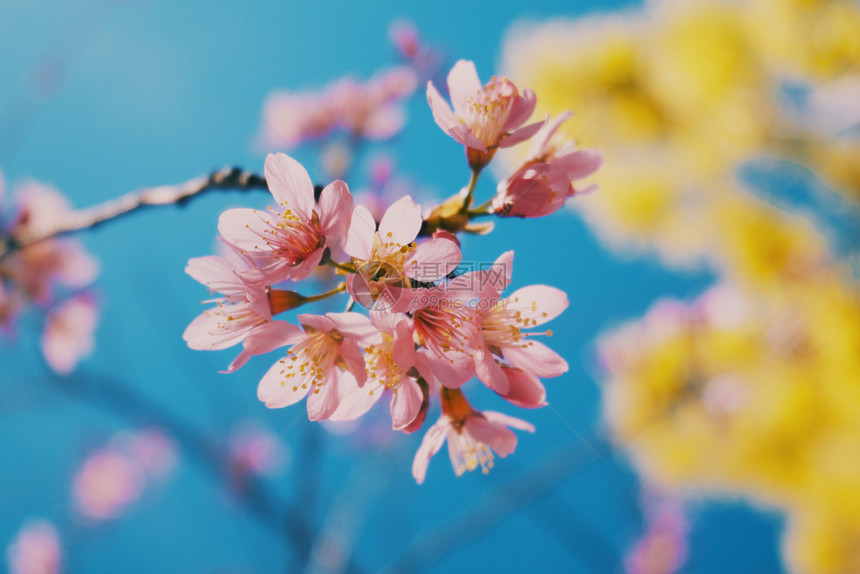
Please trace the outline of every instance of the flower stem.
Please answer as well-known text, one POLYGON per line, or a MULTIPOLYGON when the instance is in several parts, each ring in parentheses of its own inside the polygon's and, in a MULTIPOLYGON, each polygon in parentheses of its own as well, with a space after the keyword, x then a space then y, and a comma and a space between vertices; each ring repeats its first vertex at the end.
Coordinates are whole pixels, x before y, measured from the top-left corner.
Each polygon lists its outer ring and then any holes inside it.
POLYGON ((350 264, 344 264, 338 263, 331 259, 329 259, 326 263, 331 266, 346 273, 356 273, 356 269, 350 264))
POLYGON ((313 302, 325 299, 332 296, 342 293, 346 290, 346 283, 342 282, 332 290, 318 295, 310 296, 305 297, 303 303, 313 302))
POLYGON ((467 188, 467 193, 460 210, 461 213, 467 213, 471 207, 473 202, 473 195, 481 170, 472 168, 471 176, 467 188))

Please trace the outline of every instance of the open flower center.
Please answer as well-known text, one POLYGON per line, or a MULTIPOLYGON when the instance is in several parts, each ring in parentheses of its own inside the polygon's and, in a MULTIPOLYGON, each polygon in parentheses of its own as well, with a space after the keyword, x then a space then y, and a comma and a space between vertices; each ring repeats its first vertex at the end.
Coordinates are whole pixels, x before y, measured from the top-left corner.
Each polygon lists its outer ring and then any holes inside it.
POLYGON ((299 264, 317 249, 325 244, 325 238, 320 229, 319 218, 315 210, 310 220, 301 218, 289 209, 285 209, 280 217, 269 219, 260 236, 274 257, 285 260, 291 265, 299 264))
MULTIPOLYGON (((382 332, 382 339, 379 343, 368 346, 364 349, 366 370, 368 379, 383 385, 386 390, 396 390, 400 383, 402 376, 402 369, 394 359, 394 341, 392 335, 382 332)), ((374 392, 371 388, 370 395, 374 392)))
POLYGON ((484 146, 489 148, 495 146, 502 135, 515 100, 518 95, 516 87, 507 79, 498 79, 494 77, 478 92, 467 100, 467 115, 462 119, 484 146))
POLYGON ((479 465, 483 473, 487 474, 494 465, 494 457, 488 445, 475 440, 467 431, 455 432, 453 438, 450 433, 448 438, 452 464, 455 472, 458 477, 466 471, 474 471, 479 465))
POLYGON ((319 388, 325 380, 327 374, 335 365, 340 358, 340 352, 338 342, 330 333, 317 331, 309 327, 305 327, 308 336, 289 350, 286 357, 280 361, 285 368, 280 373, 285 377, 280 384, 285 385, 292 382, 294 392, 300 388, 305 389, 309 384, 315 393, 319 393, 319 388))
POLYGON ((452 351, 467 353, 470 346, 470 338, 467 326, 472 319, 471 311, 466 305, 449 304, 445 306, 428 307, 416 310, 413 314, 413 319, 416 333, 421 344, 437 354, 445 354, 452 351))

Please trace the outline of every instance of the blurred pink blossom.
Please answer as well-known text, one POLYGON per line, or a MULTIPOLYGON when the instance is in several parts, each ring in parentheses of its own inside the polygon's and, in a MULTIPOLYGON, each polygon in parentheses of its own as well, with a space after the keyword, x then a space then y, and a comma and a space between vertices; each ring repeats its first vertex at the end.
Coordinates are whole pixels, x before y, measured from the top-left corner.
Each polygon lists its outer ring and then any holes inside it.
POLYGON ((405 60, 412 60, 418 56, 420 46, 417 28, 411 21, 405 20, 398 20, 391 24, 388 31, 390 41, 397 51, 400 56, 405 60))
POLYGON ((124 431, 116 435, 108 445, 93 452, 86 458, 73 479, 72 494, 74 508, 84 518, 93 522, 99 522, 116 519, 139 499, 151 480, 164 480, 175 468, 178 456, 175 442, 159 428, 151 427, 136 431, 124 431))
POLYGON ((50 311, 41 339, 41 348, 46 360, 53 371, 59 374, 69 374, 82 358, 90 354, 94 346, 94 332, 97 321, 97 309, 93 297, 88 293, 83 293, 64 301, 57 309, 50 311))
POLYGON ((56 528, 51 522, 44 520, 38 520, 27 523, 19 532, 7 549, 7 558, 10 574, 55 574, 59 572, 62 566, 62 552, 59 535, 56 528))
POLYGON ((72 489, 72 495, 75 508, 84 518, 97 522, 116 519, 132 504, 140 497, 144 486, 144 475, 140 466, 125 455, 112 448, 105 448, 92 453, 85 461, 74 477, 72 489))
MULTIPOLYGON (((73 239, 50 238, 30 243, 22 247, 13 246, 0 260, 0 329, 8 333, 13 332, 15 319, 31 305, 52 309, 47 316, 40 346, 49 365, 56 373, 65 374, 73 370, 80 359, 91 351, 97 312, 93 298, 88 294, 77 294, 66 300, 65 296, 91 284, 98 272, 98 263, 73 239)), ((14 238, 35 237, 49 233, 65 220, 71 209, 65 197, 53 187, 33 181, 28 181, 16 186, 12 209, 6 213, 0 212, 0 236, 10 236, 14 238)), ((0 176, 0 192, 5 187, 0 176)), ((0 203, 0 208, 7 208, 6 204, 0 203)))
POLYGON ((309 140, 317 140, 331 135, 338 130, 342 130, 352 137, 379 141, 391 138, 401 130, 405 122, 405 115, 400 103, 417 89, 418 79, 414 71, 406 66, 398 66, 380 71, 369 80, 361 81, 349 77, 341 79, 318 92, 307 91, 303 92, 275 91, 268 96, 263 107, 263 142, 270 147, 292 147, 309 140))

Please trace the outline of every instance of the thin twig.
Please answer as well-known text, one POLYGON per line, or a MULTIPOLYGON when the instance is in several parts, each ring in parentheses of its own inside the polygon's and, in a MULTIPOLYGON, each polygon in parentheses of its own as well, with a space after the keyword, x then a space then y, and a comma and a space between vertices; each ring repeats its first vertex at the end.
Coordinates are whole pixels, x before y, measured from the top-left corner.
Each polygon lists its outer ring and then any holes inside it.
POLYGON ((89 208, 70 212, 53 228, 33 234, 26 234, 12 238, 11 247, 22 247, 57 236, 92 228, 125 215, 147 207, 167 205, 181 205, 193 198, 211 190, 233 190, 244 191, 268 189, 264 177, 235 167, 228 167, 214 172, 208 176, 199 176, 180 184, 154 187, 132 192, 89 208))

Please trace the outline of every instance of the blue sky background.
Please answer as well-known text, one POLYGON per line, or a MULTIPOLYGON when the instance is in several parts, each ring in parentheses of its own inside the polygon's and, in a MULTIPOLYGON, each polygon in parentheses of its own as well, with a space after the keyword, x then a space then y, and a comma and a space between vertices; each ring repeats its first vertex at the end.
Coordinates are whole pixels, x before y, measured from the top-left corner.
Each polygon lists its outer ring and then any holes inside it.
MULTIPOLYGON (((11 182, 31 176, 60 188, 80 208, 144 186, 179 182, 228 164, 261 171, 263 156, 253 145, 263 98, 274 88, 318 87, 347 72, 364 77, 395 59, 387 38, 388 23, 401 16, 414 20, 423 36, 453 58, 473 59, 484 79, 496 71, 504 33, 514 21, 569 17, 629 4, 613 2, 414 2, 276 2, 210 3, 32 1, 0 2, 0 167, 11 182)), ((498 486, 547 463, 555 453, 584 449, 572 429, 590 437, 600 434, 600 393, 593 377, 592 339, 603 329, 641 314, 659 295, 694 296, 711 282, 706 275, 678 276, 649 259, 622 261, 605 251, 570 211, 536 221, 504 221, 491 236, 466 238, 464 257, 489 262, 506 249, 516 249, 514 287, 543 282, 566 289, 572 305, 553 326, 552 346, 570 361, 570 373, 546 382, 552 409, 523 412, 474 386, 475 405, 527 418, 537 426, 536 434, 522 436, 515 456, 498 461, 490 475, 475 473, 455 479, 444 451, 432 461, 426 483, 419 488, 410 476, 410 462, 421 436, 398 436, 391 447, 362 449, 349 439, 323 432, 312 435, 301 405, 271 412, 256 400, 256 382, 273 360, 262 356, 234 375, 218 375, 234 354, 188 351, 180 336, 207 294, 183 272, 188 258, 212 253, 218 214, 227 207, 265 205, 266 195, 213 194, 182 208, 155 209, 84 234, 84 242, 103 266, 97 289, 103 307, 96 351, 75 376, 91 380, 118 380, 205 431, 212 441, 225 440, 231 420, 256 417, 290 444, 294 460, 288 473, 271 484, 282 500, 311 500, 297 491, 308 458, 305 449, 311 436, 321 457, 314 504, 298 505, 314 525, 343 521, 329 514, 347 501, 364 508, 355 527, 354 559, 366 573, 387 565, 428 532, 456 523, 498 486)), ((285 542, 250 518, 211 478, 186 459, 168 486, 146 495, 120 522, 93 531, 70 522, 69 481, 85 453, 134 421, 57 392, 38 353, 36 321, 23 322, 17 342, 0 348, 0 544, 7 543, 27 517, 42 516, 61 524, 73 572, 283 572, 291 554, 285 542)), ((623 457, 612 453, 569 475, 530 507, 510 514, 450 553, 430 552, 421 572, 502 571, 618 572, 624 552, 641 530, 638 482, 623 457)), ((684 572, 778 572, 779 516, 728 501, 694 507, 691 554, 684 572)), ((468 176, 460 147, 437 129, 421 94, 409 105, 410 122, 404 134, 385 148, 396 154, 402 173, 443 198, 462 187, 468 176)), ((477 196, 488 198, 495 182, 482 181, 477 196)))

